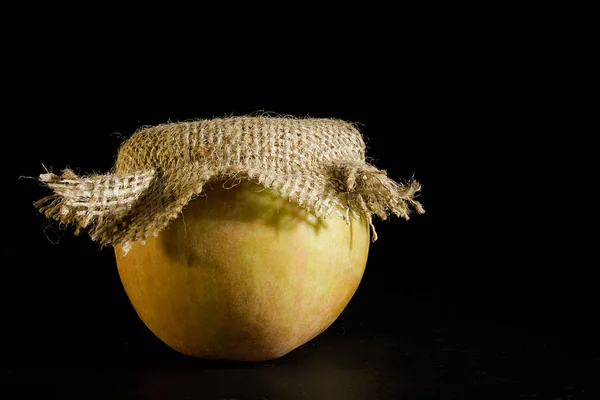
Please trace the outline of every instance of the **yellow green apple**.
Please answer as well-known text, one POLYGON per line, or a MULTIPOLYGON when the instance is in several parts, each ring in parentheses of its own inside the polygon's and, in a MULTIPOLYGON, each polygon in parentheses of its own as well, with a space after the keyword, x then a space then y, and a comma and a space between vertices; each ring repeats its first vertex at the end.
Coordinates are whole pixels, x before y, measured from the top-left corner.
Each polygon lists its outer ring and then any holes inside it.
POLYGON ((120 277, 130 300, 141 319, 155 335, 172 348, 186 355, 207 359, 262 361, 280 357, 312 339, 333 323, 346 306, 358 287, 365 269, 370 241, 369 223, 364 217, 345 220, 335 215, 325 218, 317 218, 303 209, 262 186, 245 181, 232 188, 224 188, 222 184, 213 184, 184 208, 183 213, 155 238, 149 238, 145 244, 135 243, 125 256, 118 245, 115 251, 120 277))

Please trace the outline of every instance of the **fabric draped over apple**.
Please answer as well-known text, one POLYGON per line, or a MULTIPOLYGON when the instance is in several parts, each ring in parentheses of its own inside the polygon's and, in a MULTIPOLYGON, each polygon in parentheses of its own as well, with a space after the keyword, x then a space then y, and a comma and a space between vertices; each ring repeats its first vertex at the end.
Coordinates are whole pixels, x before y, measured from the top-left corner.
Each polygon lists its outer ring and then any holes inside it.
POLYGON ((48 217, 75 226, 75 234, 85 231, 100 245, 120 245, 126 253, 131 243, 155 236, 180 214, 187 203, 202 193, 205 185, 211 182, 223 182, 224 187, 233 186, 245 179, 258 183, 306 209, 319 218, 335 214, 342 218, 363 216, 371 222, 374 241, 377 237, 371 219, 374 214, 385 220, 390 213, 408 219, 412 207, 419 213, 425 212, 415 197, 421 185, 413 180, 400 184, 389 178, 385 172, 366 162, 364 141, 355 124, 335 119, 245 116, 166 124, 139 130, 121 145, 113 171, 104 175, 77 176, 70 170, 64 170, 61 175, 46 172, 38 179, 55 192, 33 204, 48 217))

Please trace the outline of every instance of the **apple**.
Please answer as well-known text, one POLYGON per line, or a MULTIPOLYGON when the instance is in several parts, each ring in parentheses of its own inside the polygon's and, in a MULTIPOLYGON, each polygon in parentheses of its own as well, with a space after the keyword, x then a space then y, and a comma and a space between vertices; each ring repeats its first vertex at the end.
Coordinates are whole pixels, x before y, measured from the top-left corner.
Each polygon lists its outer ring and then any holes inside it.
POLYGON ((369 223, 364 217, 345 220, 335 215, 325 218, 318 218, 269 189, 247 181, 227 189, 220 183, 207 186, 204 193, 188 203, 181 215, 155 237, 148 239, 145 244, 135 243, 125 256, 117 245, 115 251, 119 274, 129 299, 141 319, 155 335, 172 348, 186 355, 206 359, 249 361, 265 361, 285 355, 318 335, 333 323, 347 305, 359 285, 365 269, 370 241, 369 223))

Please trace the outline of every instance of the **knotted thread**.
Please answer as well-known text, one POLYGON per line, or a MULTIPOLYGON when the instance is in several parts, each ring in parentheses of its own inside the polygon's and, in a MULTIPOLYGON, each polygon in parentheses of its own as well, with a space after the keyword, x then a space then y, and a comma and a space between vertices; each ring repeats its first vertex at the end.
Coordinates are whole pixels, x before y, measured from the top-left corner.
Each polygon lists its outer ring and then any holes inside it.
MULTIPOLYGON (((40 180, 55 192, 33 204, 48 217, 75 226, 75 234, 85 231, 101 245, 121 245, 125 253, 130 248, 130 244, 156 235, 178 216, 189 201, 201 193, 208 182, 225 180, 234 185, 244 179, 253 181, 273 190, 279 195, 296 203, 318 217, 326 217, 333 213, 343 218, 362 216, 370 221, 373 214, 385 220, 390 212, 408 220, 411 206, 420 214, 425 211, 414 198, 421 186, 415 181, 400 185, 387 177, 385 172, 365 162, 365 145, 359 130, 349 122, 333 119, 300 119, 273 117, 232 117, 162 125, 137 131, 120 147, 116 163, 110 174, 79 177, 69 170, 64 170, 61 176, 50 173, 40 175, 40 180)), ((378 237, 371 222, 374 241, 378 237)))

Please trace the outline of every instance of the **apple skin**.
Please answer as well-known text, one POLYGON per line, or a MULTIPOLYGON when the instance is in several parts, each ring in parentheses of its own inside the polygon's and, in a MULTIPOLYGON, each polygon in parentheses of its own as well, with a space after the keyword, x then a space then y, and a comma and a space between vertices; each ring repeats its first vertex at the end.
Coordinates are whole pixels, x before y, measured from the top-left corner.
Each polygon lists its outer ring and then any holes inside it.
POLYGON ((225 189, 221 183, 211 185, 203 196, 193 199, 185 208, 182 214, 155 238, 149 238, 145 244, 135 243, 125 257, 118 245, 115 250, 119 274, 129 299, 142 320, 155 335, 172 348, 186 355, 206 359, 249 361, 264 361, 280 357, 309 341, 330 326, 345 308, 358 287, 365 269, 370 241, 369 223, 363 218, 350 218, 349 223, 336 215, 318 219, 295 204, 256 184, 244 181, 233 188, 225 189))

